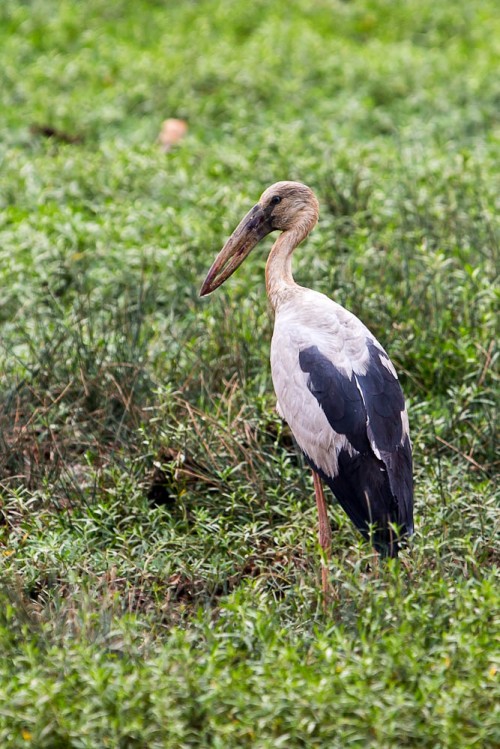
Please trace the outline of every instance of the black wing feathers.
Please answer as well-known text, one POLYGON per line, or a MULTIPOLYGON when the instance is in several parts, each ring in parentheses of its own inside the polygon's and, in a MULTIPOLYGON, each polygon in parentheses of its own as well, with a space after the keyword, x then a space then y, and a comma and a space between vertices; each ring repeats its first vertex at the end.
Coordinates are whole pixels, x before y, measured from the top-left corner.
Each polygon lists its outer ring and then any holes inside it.
POLYGON ((309 374, 308 387, 324 411, 329 422, 337 433, 345 435, 356 450, 363 452, 369 449, 369 443, 366 430, 366 413, 362 398, 354 378, 350 379, 344 376, 315 345, 298 353, 301 370, 309 374))
POLYGON ((370 354, 370 360, 366 375, 355 376, 361 390, 368 414, 369 420, 369 427, 378 450, 384 450, 391 451, 401 444, 403 433, 401 414, 405 407, 404 399, 400 383, 382 362, 383 357, 389 362, 387 354, 376 346, 369 338, 366 343, 370 354))
POLYGON ((366 374, 346 376, 314 345, 299 353, 300 368, 309 375, 307 386, 318 401, 334 431, 345 436, 354 450, 342 449, 338 456, 338 470, 335 476, 324 475, 306 454, 308 461, 330 487, 345 511, 364 536, 371 539, 377 550, 395 557, 398 546, 393 524, 401 527, 403 535, 412 533, 412 484, 411 449, 409 438, 403 439, 403 425, 401 414, 404 409, 404 400, 399 381, 382 362, 385 352, 377 347, 371 339, 366 340, 370 358, 366 374), (373 450, 370 441, 376 446, 380 459, 373 450))

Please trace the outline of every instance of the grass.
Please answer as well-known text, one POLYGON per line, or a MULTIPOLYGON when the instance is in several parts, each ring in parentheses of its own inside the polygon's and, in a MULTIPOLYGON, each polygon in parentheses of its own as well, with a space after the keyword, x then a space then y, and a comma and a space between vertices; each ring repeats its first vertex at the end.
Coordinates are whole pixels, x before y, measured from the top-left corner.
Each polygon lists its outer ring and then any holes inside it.
POLYGON ((499 24, 494 0, 390 3, 385 0, 195 3, 5 0, 0 10, 0 61, 3 73, 0 157, 0 324, 0 556, 2 567, 0 622, 0 746, 11 748, 180 747, 494 747, 500 744, 497 432, 497 325, 499 96, 495 39, 499 24), (334 503, 330 509, 335 538, 330 572, 337 596, 325 613, 318 592, 319 558, 311 481, 275 411, 268 361, 272 324, 264 294, 262 250, 255 252, 227 285, 206 301, 197 297, 204 274, 234 225, 271 181, 290 178, 310 183, 321 201, 320 225, 294 259, 299 282, 327 293, 359 315, 390 351, 408 398, 415 456, 416 532, 411 550, 374 571, 372 554, 334 503), (165 155, 155 143, 163 118, 186 118, 190 129, 184 141, 165 155))

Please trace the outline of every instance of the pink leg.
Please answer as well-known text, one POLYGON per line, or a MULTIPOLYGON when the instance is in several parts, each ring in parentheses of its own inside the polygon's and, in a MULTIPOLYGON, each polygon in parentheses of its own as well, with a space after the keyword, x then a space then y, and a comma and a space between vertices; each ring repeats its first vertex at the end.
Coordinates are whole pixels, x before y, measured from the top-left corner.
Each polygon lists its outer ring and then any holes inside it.
POLYGON ((319 530, 318 535, 319 543, 324 553, 324 558, 322 561, 322 587, 325 605, 328 602, 332 589, 330 584, 327 564, 331 555, 331 543, 332 539, 331 528, 327 512, 327 507, 322 486, 321 479, 317 473, 313 470, 313 478, 319 522, 319 530))

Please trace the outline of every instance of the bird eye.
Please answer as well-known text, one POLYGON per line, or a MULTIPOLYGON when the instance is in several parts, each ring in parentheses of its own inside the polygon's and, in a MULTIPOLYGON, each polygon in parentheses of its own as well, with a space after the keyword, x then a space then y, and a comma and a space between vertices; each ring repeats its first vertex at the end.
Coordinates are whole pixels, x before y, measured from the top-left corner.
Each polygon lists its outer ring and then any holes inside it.
POLYGON ((270 204, 275 205, 279 204, 281 201, 281 197, 278 195, 276 195, 272 197, 270 201, 270 204))

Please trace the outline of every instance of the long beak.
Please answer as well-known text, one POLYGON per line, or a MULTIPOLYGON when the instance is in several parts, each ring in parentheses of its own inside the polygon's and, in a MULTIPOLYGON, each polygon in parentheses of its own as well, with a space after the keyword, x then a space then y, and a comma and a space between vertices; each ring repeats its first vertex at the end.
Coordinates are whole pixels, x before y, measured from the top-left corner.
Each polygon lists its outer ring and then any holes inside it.
POLYGON ((223 284, 225 280, 234 273, 258 242, 273 230, 269 218, 265 213, 260 204, 256 204, 243 219, 225 244, 213 263, 204 281, 200 291, 200 296, 207 295, 223 284))

